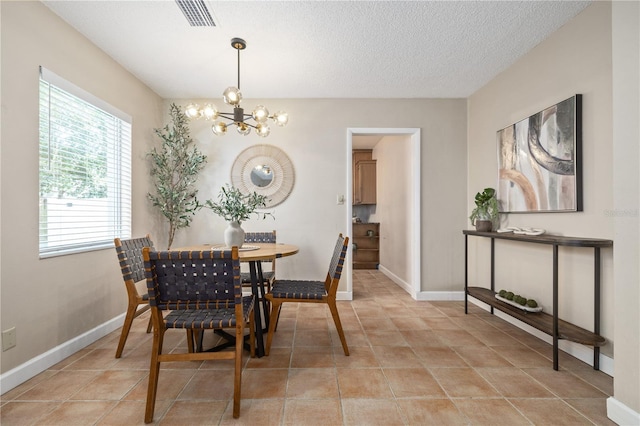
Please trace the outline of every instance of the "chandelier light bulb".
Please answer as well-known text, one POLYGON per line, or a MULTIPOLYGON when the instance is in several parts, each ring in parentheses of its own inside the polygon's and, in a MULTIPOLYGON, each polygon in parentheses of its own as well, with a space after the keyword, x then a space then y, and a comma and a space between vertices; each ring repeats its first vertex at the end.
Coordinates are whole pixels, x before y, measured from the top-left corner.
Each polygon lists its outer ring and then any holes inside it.
POLYGON ((279 127, 284 127, 288 122, 288 116, 287 112, 279 111, 274 114, 273 118, 276 123, 279 127))
POLYGON ((254 120, 258 123, 263 123, 267 121, 269 115, 269 111, 262 105, 258 105, 252 113, 252 116, 254 120))
POLYGON ((263 137, 267 137, 270 133, 270 129, 268 125, 264 123, 258 123, 256 126, 256 132, 259 136, 263 137))
POLYGON ((240 102, 242 99, 242 95, 239 89, 231 86, 226 89, 223 93, 223 98, 225 103, 236 106, 240 104, 240 102))
POLYGON ((227 126, 224 122, 220 121, 218 121, 212 125, 212 130, 215 135, 219 135, 220 136, 225 135, 227 130, 227 126))
POLYGON ((202 116, 207 120, 212 120, 218 117, 218 111, 215 105, 209 104, 205 104, 202 110, 202 116))
POLYGON ((190 104, 189 103, 185 109, 185 114, 188 118, 192 119, 199 118, 200 116, 200 110, 198 105, 193 103, 190 104))
POLYGON ((251 130, 251 128, 246 124, 242 122, 243 123, 236 123, 237 127, 237 132, 242 135, 245 136, 249 134, 251 130))

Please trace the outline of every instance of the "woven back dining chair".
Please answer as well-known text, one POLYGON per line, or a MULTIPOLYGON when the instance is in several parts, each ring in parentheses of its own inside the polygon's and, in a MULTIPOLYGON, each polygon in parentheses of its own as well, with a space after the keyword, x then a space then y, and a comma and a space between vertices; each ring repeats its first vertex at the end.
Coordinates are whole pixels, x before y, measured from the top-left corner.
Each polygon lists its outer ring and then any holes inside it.
POLYGON ((329 269, 324 281, 294 280, 276 280, 266 297, 271 303, 271 309, 269 327, 265 352, 268 356, 281 308, 283 303, 289 302, 300 303, 324 303, 328 305, 345 354, 348 357, 349 352, 336 304, 336 294, 345 259, 349 238, 339 234, 331 259, 329 269))
MULTIPOLYGON (((245 235, 244 242, 249 245, 252 243, 276 243, 276 230, 269 232, 246 232, 245 235)), ((267 262, 262 262, 261 265, 270 264, 270 269, 262 271, 264 282, 269 290, 275 279, 276 260, 274 259, 267 262)), ((242 272, 241 275, 243 284, 250 284, 251 280, 250 273, 246 272, 242 272)))
MULTIPOLYGON (((148 233, 145 237, 121 240, 120 238, 115 238, 114 243, 128 297, 128 305, 115 357, 120 359, 134 319, 149 309, 147 292, 140 294, 135 284, 145 279, 144 265, 142 255, 142 247, 153 247, 153 243, 148 233)), ((147 334, 151 331, 152 323, 150 317, 147 328, 147 334)))
MULTIPOLYGON (((145 416, 145 423, 152 422, 154 412, 161 362, 220 360, 233 359, 235 363, 233 402, 233 417, 238 419, 240 412, 242 361, 245 326, 248 322, 251 357, 255 356, 255 340, 253 314, 254 300, 252 296, 243 297, 240 276, 240 265, 237 246, 229 250, 175 251, 153 251, 148 248, 142 249, 154 330, 145 416), (235 329, 235 347, 234 351, 200 352, 194 351, 193 340, 194 335, 205 330, 218 330, 220 329, 235 329), (162 349, 165 332, 170 329, 187 329, 188 353, 162 353, 162 349)), ((213 381, 210 386, 220 386, 213 381)))

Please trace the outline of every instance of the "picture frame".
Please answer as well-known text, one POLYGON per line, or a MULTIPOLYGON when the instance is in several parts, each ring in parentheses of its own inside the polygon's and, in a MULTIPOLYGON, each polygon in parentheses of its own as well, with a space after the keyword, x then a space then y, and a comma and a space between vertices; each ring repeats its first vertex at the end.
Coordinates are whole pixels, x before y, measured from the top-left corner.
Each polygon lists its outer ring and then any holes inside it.
POLYGON ((574 212, 582 211, 582 171, 581 156, 582 134, 582 96, 577 94, 511 125, 497 132, 498 162, 498 175, 497 196, 501 213, 574 212))

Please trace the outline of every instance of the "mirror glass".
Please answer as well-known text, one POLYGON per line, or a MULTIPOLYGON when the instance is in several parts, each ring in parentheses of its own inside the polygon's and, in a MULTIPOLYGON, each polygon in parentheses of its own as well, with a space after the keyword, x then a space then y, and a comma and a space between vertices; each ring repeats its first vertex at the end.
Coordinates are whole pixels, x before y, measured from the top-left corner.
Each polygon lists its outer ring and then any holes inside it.
POLYGON ((250 174, 250 178, 252 183, 258 187, 263 188, 269 185, 273 180, 273 172, 271 168, 267 165, 258 165, 253 168, 250 174))

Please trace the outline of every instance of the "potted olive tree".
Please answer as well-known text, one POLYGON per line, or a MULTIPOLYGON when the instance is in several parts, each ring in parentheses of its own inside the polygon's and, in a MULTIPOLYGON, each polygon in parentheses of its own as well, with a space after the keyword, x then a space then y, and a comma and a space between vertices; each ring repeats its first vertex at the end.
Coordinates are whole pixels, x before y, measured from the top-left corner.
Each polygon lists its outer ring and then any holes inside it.
POLYGON ((268 200, 266 196, 255 192, 244 194, 237 188, 228 184, 220 189, 217 203, 208 199, 204 205, 229 223, 224 233, 224 242, 227 247, 237 246, 239 249, 244 242, 245 233, 241 226, 242 222, 250 218, 252 214, 256 214, 259 218, 263 219, 269 216, 274 216, 270 213, 257 211, 261 208, 265 207, 268 200))
POLYGON ((482 192, 478 192, 475 197, 475 202, 476 206, 472 211, 470 216, 471 224, 475 226, 477 231, 488 232, 492 231, 494 227, 499 226, 499 210, 498 203, 494 188, 485 188, 482 192))
POLYGON ((151 174, 155 188, 155 193, 148 193, 148 198, 153 204, 169 222, 167 251, 171 248, 176 231, 189 226, 196 211, 203 207, 196 197, 198 190, 194 187, 199 174, 206 164, 206 157, 193 145, 193 141, 190 136, 187 117, 176 104, 171 104, 170 113, 172 124, 159 129, 154 129, 156 134, 161 138, 162 142, 160 149, 153 148, 149 155, 151 159, 151 174))

